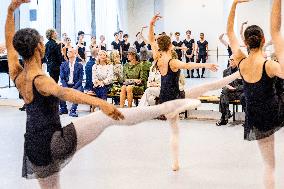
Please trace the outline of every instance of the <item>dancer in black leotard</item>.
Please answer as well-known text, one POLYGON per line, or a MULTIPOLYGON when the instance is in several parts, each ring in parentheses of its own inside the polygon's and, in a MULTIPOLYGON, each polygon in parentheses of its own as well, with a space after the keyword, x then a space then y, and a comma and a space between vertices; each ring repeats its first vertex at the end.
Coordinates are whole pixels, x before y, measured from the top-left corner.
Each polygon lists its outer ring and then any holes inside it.
MULTIPOLYGON (((246 100, 246 118, 244 128, 244 140, 257 140, 258 144, 264 163, 264 184, 266 189, 275 189, 275 180, 274 176, 275 172, 274 137, 274 133, 284 126, 283 108, 281 111, 281 107, 282 102, 275 92, 275 78, 276 76, 284 78, 284 61, 279 63, 272 61, 266 61, 262 51, 265 41, 264 34, 262 30, 259 26, 253 25, 246 28, 244 35, 245 41, 244 41, 250 52, 248 57, 241 51, 240 46, 234 31, 234 20, 236 8, 239 3, 249 1, 247 0, 234 0, 228 20, 227 33, 234 56, 240 64, 239 65, 239 69, 244 82, 244 92, 246 100)), ((279 18, 281 18, 280 13, 281 7, 280 0, 275 0, 271 21, 272 25, 272 31, 276 29, 279 36, 280 32, 281 23, 279 18)), ((274 36, 272 32, 272 38, 274 36)))
MULTIPOLYGON (((172 59, 172 53, 171 51, 173 47, 170 37, 166 35, 162 35, 157 38, 157 41, 155 41, 154 29, 154 25, 159 18, 161 18, 160 14, 156 14, 152 19, 150 23, 149 36, 149 42, 152 48, 153 56, 154 60, 156 60, 162 78, 161 87, 160 98, 160 102, 166 102, 166 101, 179 98, 178 91, 179 93, 178 82, 178 77, 181 69, 187 69, 206 68, 215 71, 217 70, 217 64, 202 64, 186 63, 181 61, 177 59, 172 59)), ((178 115, 174 115, 176 116, 170 118, 170 121, 172 129, 172 133, 171 142, 173 157, 173 164, 172 169, 175 171, 179 170, 178 153, 178 128, 177 124, 178 120, 178 115)))
POLYGON ((67 88, 63 88, 56 84, 53 79, 47 77, 41 68, 41 59, 44 53, 44 46, 39 34, 36 30, 28 28, 19 30, 15 35, 14 12, 22 3, 29 2, 29 0, 13 0, 8 9, 5 31, 6 43, 8 55, 9 69, 9 74, 14 81, 17 88, 23 97, 27 107, 27 117, 24 150, 23 177, 28 178, 37 178, 42 189, 60 189, 59 172, 69 161, 72 157, 74 153, 93 141, 107 128, 112 125, 133 125, 158 116, 161 114, 178 113, 180 109, 194 108, 200 104, 197 100, 178 100, 169 102, 156 106, 125 109, 119 111, 112 105, 100 99, 95 98, 75 90, 67 88), (82 103, 100 107, 101 111, 98 111, 87 116, 72 120, 72 123, 62 128, 58 111, 59 99, 76 103, 82 103), (24 68, 19 64, 18 57, 18 53, 24 58, 24 68))
POLYGON ((168 72, 166 75, 162 76, 161 77, 161 87, 159 101, 161 103, 166 102, 172 100, 178 99, 180 96, 179 84, 180 70, 176 71, 178 72, 173 72, 170 67, 170 63, 172 60, 171 58, 168 63, 168 72))

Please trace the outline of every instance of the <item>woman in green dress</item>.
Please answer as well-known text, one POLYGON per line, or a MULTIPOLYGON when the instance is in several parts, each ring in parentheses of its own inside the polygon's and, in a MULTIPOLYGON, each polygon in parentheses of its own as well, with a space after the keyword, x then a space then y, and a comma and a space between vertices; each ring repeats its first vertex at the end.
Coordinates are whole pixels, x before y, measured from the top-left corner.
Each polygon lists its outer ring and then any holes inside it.
POLYGON ((132 107, 133 95, 133 94, 137 95, 141 95, 143 94, 145 89, 144 85, 146 76, 145 75, 147 74, 144 70, 139 61, 139 57, 138 56, 135 48, 130 47, 128 53, 127 57, 129 61, 129 62, 124 65, 123 70, 123 85, 121 89, 120 96, 120 107, 123 108, 125 103, 126 98, 128 102, 128 107, 132 107))

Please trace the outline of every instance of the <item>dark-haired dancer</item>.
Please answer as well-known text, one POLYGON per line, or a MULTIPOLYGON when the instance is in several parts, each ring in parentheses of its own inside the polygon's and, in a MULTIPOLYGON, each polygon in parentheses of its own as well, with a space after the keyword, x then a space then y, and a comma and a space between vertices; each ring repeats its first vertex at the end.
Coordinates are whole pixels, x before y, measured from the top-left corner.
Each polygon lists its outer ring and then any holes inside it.
MULTIPOLYGON (((185 53, 186 61, 187 63, 192 62, 194 62, 195 43, 195 41, 192 37, 191 39, 191 32, 192 31, 188 30, 186 32, 186 38, 183 42, 184 46, 187 48, 185 53)), ((187 70, 187 78, 194 78, 194 69, 191 70, 191 76, 190 74, 190 70, 187 70)))
MULTIPOLYGON (((155 41, 154 26, 157 20, 161 18, 160 14, 156 14, 150 22, 149 37, 149 41, 151 45, 152 49, 153 55, 154 60, 157 61, 158 68, 161 74, 161 80, 160 103, 166 102, 171 100, 178 99, 180 94, 179 85, 179 77, 181 69, 187 69, 206 68, 215 71, 217 70, 217 64, 205 64, 185 63, 177 59, 173 59, 171 49, 172 51, 173 46, 171 42, 171 38, 166 35, 162 35, 157 38, 157 41, 155 41)), ((178 153, 179 144, 178 143, 178 124, 177 126, 178 119, 178 115, 170 119, 172 131, 171 143, 173 156, 173 164, 172 169, 176 172, 179 168, 178 153)))
POLYGON ((272 27, 272 37, 276 47, 280 60, 280 64, 273 61, 267 61, 263 56, 262 49, 265 43, 265 40, 263 30, 258 26, 254 25, 247 27, 244 33, 244 41, 250 52, 248 57, 241 51, 240 46, 234 31, 234 23, 236 7, 240 3, 250 1, 248 0, 234 0, 228 20, 227 32, 232 50, 238 64, 241 76, 244 83, 244 93, 246 101, 246 116, 244 128, 244 139, 249 141, 253 140, 257 140, 264 164, 264 184, 266 189, 275 189, 275 163, 274 140, 274 133, 284 126, 284 122, 283 121, 284 117, 282 113, 284 111, 279 109, 281 102, 275 91, 275 79, 276 77, 284 78, 284 64, 280 51, 283 52, 283 40, 280 36, 281 18, 280 14, 281 10, 281 0, 275 0, 274 2, 271 21, 272 27))
POLYGON ((9 6, 5 28, 5 35, 8 54, 9 69, 9 73, 17 88, 23 97, 27 107, 27 114, 23 166, 23 177, 28 178, 37 178, 42 189, 60 189, 59 172, 71 159, 74 153, 93 141, 107 128, 112 125, 133 125, 143 121, 148 120, 163 114, 167 114, 171 113, 176 114, 180 111, 198 106, 200 102, 197 100, 178 100, 151 107, 146 107, 118 110, 112 105, 100 99, 91 97, 73 89, 63 88, 56 84, 53 79, 46 76, 41 68, 41 59, 44 54, 44 46, 39 34, 36 30, 28 28, 19 30, 15 35, 14 11, 23 3, 29 2, 29 0, 13 0, 9 6), (87 116, 76 119, 68 125, 62 128, 61 126, 58 107, 59 103, 59 98, 68 101, 82 104, 82 103, 100 107, 101 111, 98 111, 87 116), (18 57, 18 53, 24 58, 24 68, 19 64, 18 57))

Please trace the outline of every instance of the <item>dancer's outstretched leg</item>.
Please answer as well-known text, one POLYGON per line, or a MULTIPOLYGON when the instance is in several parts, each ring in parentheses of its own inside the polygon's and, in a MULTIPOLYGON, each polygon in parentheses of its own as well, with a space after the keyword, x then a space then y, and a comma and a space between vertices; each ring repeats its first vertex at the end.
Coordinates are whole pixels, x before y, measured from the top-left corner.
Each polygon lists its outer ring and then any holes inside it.
POLYGON ((59 174, 60 173, 56 173, 46 178, 42 179, 38 179, 39 184, 41 188, 42 189, 58 189, 62 188, 60 186, 59 177, 60 179, 59 174))
POLYGON ((216 81, 203 84, 197 86, 192 88, 188 89, 185 90, 185 97, 187 98, 194 99, 199 97, 203 94, 209 91, 216 90, 217 90, 224 87, 233 81, 241 77, 239 72, 235 72, 235 73, 229 76, 228 76, 216 81))
POLYGON ((179 112, 190 109, 195 109, 200 104, 200 100, 188 99, 181 99, 177 100, 171 101, 155 106, 141 107, 119 109, 126 119, 117 121, 112 119, 104 114, 103 112, 99 111, 80 118, 74 120, 73 123, 75 127, 77 135, 77 150, 81 149, 81 148, 90 143, 98 137, 107 127, 112 125, 127 126, 135 125, 144 121, 152 119, 159 116, 159 115, 173 113, 177 115, 179 112))
POLYGON ((264 165, 264 181, 265 189, 274 189, 275 187, 275 161, 274 142, 274 135, 271 136, 260 140, 258 140, 258 142, 259 148, 263 159, 264 165))
POLYGON ((179 169, 179 130, 178 126, 179 116, 178 113, 176 116, 170 119, 169 120, 171 128, 171 139, 170 143, 172 151, 172 162, 173 160, 172 169, 174 171, 178 171, 179 169))

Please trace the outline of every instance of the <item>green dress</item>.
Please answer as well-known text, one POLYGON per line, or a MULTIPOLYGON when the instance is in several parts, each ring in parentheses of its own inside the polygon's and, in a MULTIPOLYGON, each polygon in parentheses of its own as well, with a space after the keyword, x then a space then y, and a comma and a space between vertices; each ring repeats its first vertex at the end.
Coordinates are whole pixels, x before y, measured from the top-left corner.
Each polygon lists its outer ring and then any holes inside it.
POLYGON ((147 76, 147 71, 145 71, 144 66, 144 64, 139 63, 135 65, 129 64, 131 63, 126 63, 123 68, 123 80, 125 81, 128 79, 138 79, 142 81, 141 85, 138 86, 136 85, 133 86, 133 94, 136 95, 142 95, 144 92, 146 88, 145 89, 145 85, 147 82, 148 77, 147 76))

